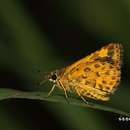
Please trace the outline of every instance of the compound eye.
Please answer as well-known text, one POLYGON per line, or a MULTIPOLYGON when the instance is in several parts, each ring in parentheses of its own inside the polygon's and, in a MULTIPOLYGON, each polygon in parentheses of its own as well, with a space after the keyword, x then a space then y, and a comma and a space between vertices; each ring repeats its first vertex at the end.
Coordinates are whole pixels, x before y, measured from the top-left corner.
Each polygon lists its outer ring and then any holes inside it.
POLYGON ((57 78, 56 74, 53 74, 51 78, 52 80, 56 80, 57 78))

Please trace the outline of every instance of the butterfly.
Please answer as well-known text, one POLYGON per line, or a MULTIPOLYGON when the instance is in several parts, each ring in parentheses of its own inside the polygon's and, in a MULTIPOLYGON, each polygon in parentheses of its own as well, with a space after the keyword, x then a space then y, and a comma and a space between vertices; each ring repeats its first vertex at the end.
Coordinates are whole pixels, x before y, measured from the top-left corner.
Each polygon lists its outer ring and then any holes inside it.
POLYGON ((58 69, 49 73, 45 76, 47 80, 48 80, 53 83, 53 86, 48 94, 48 96, 52 93, 55 87, 57 87, 63 90, 65 94, 65 96, 68 100, 68 96, 67 92, 71 92, 76 94, 78 96, 84 101, 88 98, 94 99, 95 100, 108 101, 110 97, 111 94, 116 90, 121 78, 121 73, 122 53, 122 45, 119 43, 110 43, 98 50, 83 58, 68 66, 61 69, 58 69))

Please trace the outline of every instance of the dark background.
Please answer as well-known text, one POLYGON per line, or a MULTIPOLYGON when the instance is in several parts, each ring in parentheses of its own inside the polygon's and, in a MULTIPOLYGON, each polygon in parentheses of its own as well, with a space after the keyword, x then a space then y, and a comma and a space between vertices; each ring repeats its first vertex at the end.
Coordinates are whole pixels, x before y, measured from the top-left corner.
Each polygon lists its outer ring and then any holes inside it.
MULTIPOLYGON (((122 79, 120 87, 107 104, 130 113, 130 88, 129 84, 130 76, 129 71, 130 73, 130 30, 129 26, 130 20, 130 2, 128 1, 117 0, 113 1, 107 0, 66 0, 4 0, 0 2, 0 88, 13 88, 28 91, 33 91, 37 89, 33 82, 39 77, 38 69, 43 72, 48 72, 54 69, 61 68, 83 57, 110 42, 120 42, 124 47, 124 54, 122 72, 122 79)), ((78 107, 67 104, 53 103, 20 99, 9 99, 11 100, 0 101, 0 129, 7 130, 28 130, 43 129, 48 130, 52 129, 69 130, 73 129, 78 130, 102 130, 129 129, 130 121, 119 121, 118 119, 119 115, 112 113, 78 107)))

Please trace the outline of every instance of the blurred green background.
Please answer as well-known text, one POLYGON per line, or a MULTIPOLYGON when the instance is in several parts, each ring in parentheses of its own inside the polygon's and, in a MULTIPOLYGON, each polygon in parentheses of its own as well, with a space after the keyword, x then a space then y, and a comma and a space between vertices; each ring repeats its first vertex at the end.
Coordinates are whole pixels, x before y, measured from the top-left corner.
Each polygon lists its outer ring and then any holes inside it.
MULTIPOLYGON (((130 26, 130 1, 126 0, 117 0, 113 1, 107 0, 39 0, 1 0, 0 3, 0 88, 13 88, 26 91, 36 91, 40 89, 43 91, 45 90, 41 88, 37 88, 34 83, 38 78, 40 74, 36 71, 48 72, 58 68, 61 68, 83 57, 101 47, 107 42, 121 42, 124 47, 124 62, 122 70, 122 79, 120 87, 117 91, 105 105, 111 106, 125 111, 130 113, 130 88, 129 84, 130 78, 129 71, 130 73, 130 26)), ((118 118, 120 115, 102 111, 83 108, 66 104, 43 102, 24 99, 11 99, 0 102, 0 130, 36 130, 34 129, 42 130, 58 129, 59 130, 102 130, 129 129, 130 121, 119 121, 118 118)))

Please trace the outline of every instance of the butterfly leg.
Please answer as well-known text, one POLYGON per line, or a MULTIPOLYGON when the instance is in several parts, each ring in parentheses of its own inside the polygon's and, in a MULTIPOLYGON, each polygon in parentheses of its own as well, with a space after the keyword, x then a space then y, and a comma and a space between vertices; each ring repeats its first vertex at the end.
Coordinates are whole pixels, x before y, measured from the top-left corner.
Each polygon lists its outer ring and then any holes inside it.
POLYGON ((69 103, 67 92, 65 88, 61 82, 59 81, 60 86, 63 88, 65 96, 66 101, 69 103))
POLYGON ((49 97, 53 91, 56 85, 54 84, 48 94, 47 97, 49 97))
POLYGON ((79 97, 87 104, 88 104, 87 100, 82 96, 78 90, 76 90, 79 97))
POLYGON ((62 86, 62 87, 64 91, 65 97, 68 104, 69 102, 67 92, 63 85, 62 86))

